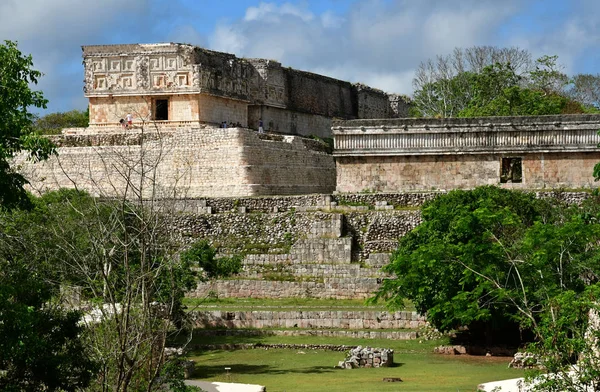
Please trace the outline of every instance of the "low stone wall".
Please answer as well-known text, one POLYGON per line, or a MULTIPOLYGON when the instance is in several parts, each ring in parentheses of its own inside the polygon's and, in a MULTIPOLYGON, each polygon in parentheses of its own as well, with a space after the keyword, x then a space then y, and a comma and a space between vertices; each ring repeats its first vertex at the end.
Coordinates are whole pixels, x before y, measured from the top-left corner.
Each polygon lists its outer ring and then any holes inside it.
MULTIPOLYGON (((246 265, 247 257, 244 261, 244 272, 240 275, 244 278, 259 279, 273 279, 279 276, 284 277, 288 276, 292 278, 298 279, 319 278, 323 279, 340 278, 382 278, 389 277, 378 268, 363 267, 358 264, 345 264, 341 265, 323 264, 293 264, 289 262, 277 263, 267 263, 263 265, 246 265)), ((387 259, 389 263, 389 254, 387 259)))
POLYGON ((337 279, 326 279, 322 282, 308 281, 268 281, 241 279, 237 280, 225 280, 203 283, 199 283, 196 289, 188 293, 189 298, 203 298, 209 295, 215 295, 219 297, 244 298, 292 298, 290 297, 333 299, 363 299, 370 298, 380 285, 378 278, 341 278, 337 279))
POLYGON ((194 331, 194 335, 209 336, 307 336, 344 338, 361 339, 376 339, 399 340, 415 340, 420 338, 420 333, 416 331, 391 331, 379 330, 365 331, 349 330, 345 331, 335 330, 274 330, 239 329, 199 329, 194 331))
POLYGON ((422 193, 365 193, 343 194, 318 194, 248 197, 216 197, 196 199, 182 199, 174 201, 177 210, 192 213, 204 213, 207 206, 211 213, 238 212, 244 207, 246 212, 263 212, 267 213, 292 211, 302 209, 320 209, 324 210, 341 209, 347 205, 358 205, 374 207, 379 202, 385 202, 395 207, 419 207, 426 201, 431 199, 444 192, 426 192, 422 193), (332 207, 332 202, 337 204, 332 207))
POLYGON ((401 311, 397 312, 373 311, 359 311, 334 310, 330 311, 211 311, 198 311, 193 313, 196 328, 284 328, 361 330, 366 329, 378 330, 401 329, 416 329, 427 325, 426 318, 414 312, 401 311))
MULTIPOLYGON (((301 349, 320 350, 335 351, 340 352, 347 351, 358 346, 323 344, 286 344, 280 343, 276 344, 256 343, 244 343, 240 344, 232 343, 230 344, 191 344, 186 347, 190 350, 235 350, 258 349, 292 349, 296 350, 301 349)), ((199 333, 212 332, 210 331, 194 331, 199 333)), ((227 331, 212 331, 215 332, 229 332, 227 331)), ((209 334, 212 336, 215 334, 209 334)))

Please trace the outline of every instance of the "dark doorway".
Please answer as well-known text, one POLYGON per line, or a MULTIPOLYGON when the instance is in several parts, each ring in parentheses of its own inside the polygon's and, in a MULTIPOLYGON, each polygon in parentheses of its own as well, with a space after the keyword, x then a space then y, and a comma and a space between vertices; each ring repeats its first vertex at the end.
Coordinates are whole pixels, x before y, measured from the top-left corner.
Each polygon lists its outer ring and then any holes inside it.
POLYGON ((513 157, 515 158, 502 158, 501 164, 500 183, 522 183, 522 158, 513 157))
POLYGON ((168 99, 156 99, 155 101, 154 120, 163 121, 169 120, 169 103, 168 99))

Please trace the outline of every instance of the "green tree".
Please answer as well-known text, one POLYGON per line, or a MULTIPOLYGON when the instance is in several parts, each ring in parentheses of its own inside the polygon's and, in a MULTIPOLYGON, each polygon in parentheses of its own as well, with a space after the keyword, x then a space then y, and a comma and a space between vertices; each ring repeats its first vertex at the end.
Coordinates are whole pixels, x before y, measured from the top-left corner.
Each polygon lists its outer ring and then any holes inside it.
POLYGON ((423 223, 402 238, 386 271, 395 274, 396 278, 385 281, 376 297, 387 298, 391 305, 401 306, 406 298, 412 301, 419 312, 427 315, 429 321, 440 330, 446 331, 464 326, 489 333, 495 327, 505 328, 511 324, 532 332, 540 341, 544 337, 539 318, 547 310, 552 299, 566 291, 582 292, 588 284, 598 281, 600 266, 597 245, 600 234, 600 226, 581 210, 552 205, 550 201, 536 199, 534 195, 491 187, 481 187, 471 191, 453 191, 425 204, 422 210, 423 223))
POLYGON ((39 71, 33 69, 33 62, 31 56, 25 56, 18 49, 16 43, 6 40, 0 47, 0 206, 9 207, 26 204, 29 200, 23 187, 27 184, 27 180, 11 166, 10 162, 14 155, 23 151, 27 152, 30 158, 36 161, 46 159, 54 150, 51 142, 35 133, 33 125, 34 115, 28 111, 30 107, 46 108, 46 102, 41 91, 31 91, 30 83, 36 84, 41 75, 39 71))
MULTIPOLYGON (((4 391, 73 391, 87 386, 93 376, 94 364, 89 358, 80 338, 82 329, 78 322, 80 313, 63 309, 57 297, 59 291, 57 282, 46 278, 50 270, 46 269, 46 264, 31 263, 29 258, 13 249, 8 252, 0 252, 0 372, 0 388, 4 391)), ((0 48, 0 217, 0 223, 8 230, 0 230, 0 242, 9 241, 21 248, 33 248, 38 239, 27 243, 19 242, 19 236, 14 237, 9 229, 11 225, 4 218, 18 213, 17 207, 31 207, 31 202, 24 188, 28 181, 11 167, 10 163, 15 154, 25 150, 33 160, 44 160, 54 151, 51 143, 34 132, 32 125, 34 116, 28 111, 30 107, 45 108, 46 102, 41 92, 30 90, 29 83, 36 83, 41 74, 33 68, 31 56, 23 56, 14 42, 6 41, 0 48)))
POLYGON ((590 79, 578 78, 580 87, 578 95, 572 87, 572 82, 561 70, 557 63, 557 56, 542 56, 532 64, 528 58, 524 59, 518 56, 494 55, 495 51, 486 57, 484 51, 473 57, 477 59, 466 62, 458 55, 438 58, 437 64, 428 61, 427 66, 421 65, 414 80, 415 85, 413 115, 429 117, 515 116, 584 113, 594 110, 575 99, 579 97, 588 97, 593 90, 590 79))
POLYGON ((234 275, 240 272, 242 268, 242 259, 239 255, 216 257, 216 250, 205 240, 201 240, 196 242, 188 249, 181 254, 181 260, 188 265, 196 265, 202 269, 204 278, 211 279, 227 277, 234 275))
POLYGON ((60 112, 47 114, 35 120, 34 127, 37 132, 41 134, 60 134, 61 130, 65 128, 84 128, 89 126, 89 109, 85 111, 76 110, 65 112, 60 112))
POLYGON ((43 272, 20 260, 5 260, 0 258, 0 337, 0 370, 4 373, 0 374, 0 391, 74 391, 86 387, 90 382, 96 369, 95 365, 90 359, 80 337, 84 329, 78 322, 81 314, 77 311, 65 311, 56 300, 56 285, 51 284, 43 278, 43 272))

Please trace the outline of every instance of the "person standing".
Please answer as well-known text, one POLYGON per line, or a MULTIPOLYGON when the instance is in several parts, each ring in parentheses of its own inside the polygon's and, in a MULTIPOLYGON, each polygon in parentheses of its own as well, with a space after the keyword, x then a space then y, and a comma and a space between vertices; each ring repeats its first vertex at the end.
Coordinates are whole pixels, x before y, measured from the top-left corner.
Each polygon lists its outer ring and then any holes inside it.
POLYGON ((258 133, 264 133, 263 122, 262 118, 260 118, 259 121, 258 133))
POLYGON ((126 116, 127 126, 130 127, 132 126, 132 121, 133 117, 131 113, 128 113, 126 116))

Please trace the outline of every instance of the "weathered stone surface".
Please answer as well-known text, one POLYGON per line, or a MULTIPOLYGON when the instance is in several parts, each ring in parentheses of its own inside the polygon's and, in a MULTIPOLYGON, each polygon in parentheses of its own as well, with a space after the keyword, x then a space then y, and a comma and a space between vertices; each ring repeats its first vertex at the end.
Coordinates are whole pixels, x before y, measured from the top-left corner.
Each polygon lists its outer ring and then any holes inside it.
POLYGON ((232 54, 217 52, 185 44, 160 44, 99 45, 83 47, 85 75, 84 93, 90 100, 90 126, 102 129, 109 124, 115 124, 128 113, 134 113, 135 122, 157 120, 193 126, 202 123, 218 124, 224 121, 257 128, 261 117, 266 130, 290 134, 330 136, 331 118, 374 118, 403 116, 408 110, 408 101, 400 96, 387 94, 372 88, 282 66, 279 62, 271 60, 238 58, 232 54), (168 108, 163 114, 156 115, 161 104, 168 108))
MULTIPOLYGON (((63 135, 54 139, 59 146, 58 156, 36 164, 29 162, 24 155, 17 157, 15 163, 29 180, 33 189, 37 191, 53 190, 62 187, 83 189, 97 196, 137 198, 136 194, 130 184, 139 184, 142 176, 145 187, 142 196, 184 200, 206 196, 238 196, 324 193, 331 192, 335 185, 335 169, 332 157, 319 149, 319 142, 313 140, 292 136, 283 137, 279 140, 264 140, 255 132, 246 129, 234 128, 225 129, 205 127, 193 129, 173 129, 168 132, 136 132, 111 134, 63 135)), ((207 207, 201 207, 194 212, 204 212, 207 207)))
MULTIPOLYGON (((319 311, 302 311, 298 312, 263 310, 231 312, 233 317, 228 316, 219 311, 208 311, 193 311, 193 319, 196 327, 201 328, 286 328, 290 324, 298 328, 310 328, 323 329, 332 328, 335 320, 343 320, 345 327, 348 331, 335 331, 345 336, 346 332, 351 333, 358 332, 351 330, 362 329, 369 329, 379 332, 386 329, 397 329, 422 328, 427 326, 426 318, 413 312, 396 312, 372 311, 340 312, 335 310, 319 311), (410 320, 413 316, 416 320, 410 320), (382 323, 383 318, 386 322, 382 323)), ((390 331, 402 333, 388 336, 417 336, 416 332, 390 331)), ((370 332, 363 331, 366 335, 370 332)))
POLYGON ((393 365, 393 350, 389 349, 374 348, 358 346, 350 350, 345 360, 338 363, 338 367, 345 369, 350 369, 362 367, 368 368, 377 367, 389 367, 393 365))
POLYGON ((597 131, 600 126, 600 115, 562 115, 556 116, 506 117, 492 117, 465 119, 393 119, 337 121, 333 125, 337 171, 337 192, 357 192, 366 191, 385 192, 465 189, 483 185, 500 185, 504 187, 518 189, 571 188, 590 188, 593 184, 593 166, 600 158, 597 146, 600 141, 597 131), (519 178, 501 181, 503 159, 519 159, 519 178))

